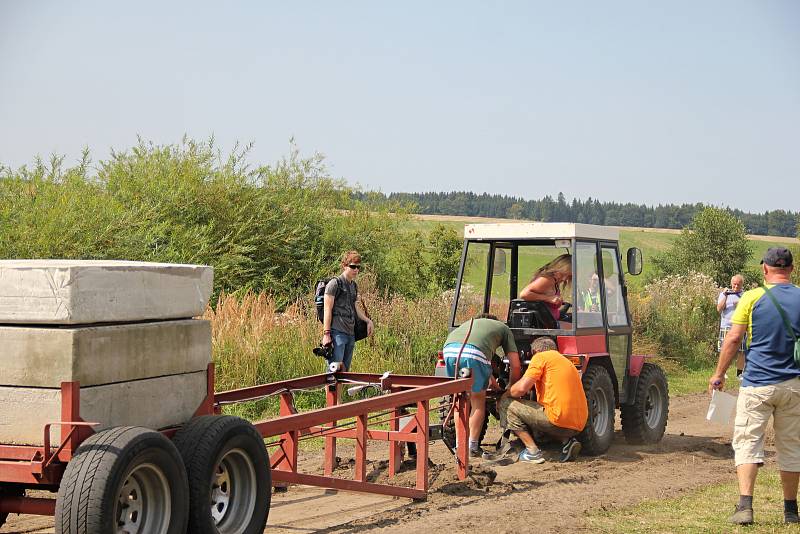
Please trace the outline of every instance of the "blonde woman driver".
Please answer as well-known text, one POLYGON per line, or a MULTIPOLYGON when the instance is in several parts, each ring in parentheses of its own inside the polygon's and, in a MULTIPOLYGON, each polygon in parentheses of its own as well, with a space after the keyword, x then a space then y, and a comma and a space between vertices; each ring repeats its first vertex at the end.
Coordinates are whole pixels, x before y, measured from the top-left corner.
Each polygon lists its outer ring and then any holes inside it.
POLYGON ((531 281, 520 293, 520 298, 529 301, 540 301, 546 304, 553 317, 558 323, 558 328, 570 328, 572 324, 564 321, 559 322, 560 314, 560 308, 563 303, 562 292, 567 285, 572 279, 572 256, 568 254, 562 254, 549 262, 536 271, 531 281))

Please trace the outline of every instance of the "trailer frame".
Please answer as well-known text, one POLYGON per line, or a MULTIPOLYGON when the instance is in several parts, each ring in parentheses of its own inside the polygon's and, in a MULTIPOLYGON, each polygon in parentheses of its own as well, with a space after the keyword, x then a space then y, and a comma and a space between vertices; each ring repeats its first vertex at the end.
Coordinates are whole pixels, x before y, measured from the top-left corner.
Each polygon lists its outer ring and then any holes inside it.
MULTIPOLYGON (((246 402, 278 395, 280 410, 278 418, 251 423, 264 438, 276 438, 265 445, 274 451, 269 455, 273 486, 282 487, 291 484, 302 484, 340 490, 372 493, 424 500, 429 489, 428 463, 431 399, 452 396, 458 444, 455 457, 458 478, 462 480, 468 475, 469 459, 467 442, 469 419, 468 395, 473 378, 448 378, 428 376, 336 372, 309 376, 222 392, 214 392, 214 363, 207 366, 207 394, 193 416, 220 414, 224 405, 246 402), (369 441, 385 441, 389 443, 389 479, 393 478, 400 469, 404 442, 414 443, 417 448, 415 487, 367 482, 367 450, 369 441), (303 473, 298 469, 299 441, 316 436, 325 438, 323 475, 303 473), (340 438, 355 440, 355 465, 353 480, 335 477, 337 442, 340 438), (293 391, 316 387, 325 388, 326 407, 299 413, 295 405, 293 391), (381 395, 341 404, 341 387, 354 383, 379 387, 381 395), (380 418, 379 428, 369 426, 376 412, 380 418), (340 423, 352 418, 354 423, 340 423)), ((93 427, 100 423, 84 421, 80 415, 80 382, 61 382, 61 420, 44 425, 42 446, 0 444, 0 513, 55 515, 56 499, 26 497, 22 490, 31 488, 57 491, 66 466, 82 442, 94 433, 93 427), (63 428, 62 437, 58 446, 51 444, 51 430, 55 425, 63 428)), ((159 429, 170 440, 181 427, 159 429)))

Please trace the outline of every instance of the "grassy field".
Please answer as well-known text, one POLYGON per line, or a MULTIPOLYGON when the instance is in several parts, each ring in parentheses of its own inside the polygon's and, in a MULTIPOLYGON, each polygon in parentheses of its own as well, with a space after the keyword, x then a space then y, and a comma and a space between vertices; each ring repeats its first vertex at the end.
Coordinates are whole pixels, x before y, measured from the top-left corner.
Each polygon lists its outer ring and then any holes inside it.
POLYGON ((779 474, 774 468, 764 468, 758 475, 754 505, 754 525, 746 527, 737 527, 727 523, 727 517, 731 514, 738 499, 738 488, 732 472, 730 482, 707 486, 678 498, 659 500, 648 500, 636 506, 610 511, 599 512, 588 517, 587 522, 593 531, 607 533, 732 533, 745 532, 754 534, 793 531, 798 529, 783 524, 783 504, 779 474))

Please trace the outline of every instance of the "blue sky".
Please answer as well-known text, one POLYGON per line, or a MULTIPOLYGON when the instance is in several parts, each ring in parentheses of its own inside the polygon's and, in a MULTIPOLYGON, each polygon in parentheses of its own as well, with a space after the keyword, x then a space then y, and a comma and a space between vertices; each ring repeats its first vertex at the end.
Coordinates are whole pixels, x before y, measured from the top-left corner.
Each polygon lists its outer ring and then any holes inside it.
POLYGON ((800 1, 578 2, 116 2, 0 2, 0 163, 15 167, 56 151, 74 162, 85 145, 97 160, 136 144, 136 135, 160 143, 177 143, 184 133, 201 140, 213 134, 224 149, 237 142, 253 142, 252 163, 271 163, 287 153, 292 136, 303 153, 323 152, 333 175, 381 191, 471 190, 538 198, 547 194, 646 204, 703 202, 755 211, 800 208, 800 1))

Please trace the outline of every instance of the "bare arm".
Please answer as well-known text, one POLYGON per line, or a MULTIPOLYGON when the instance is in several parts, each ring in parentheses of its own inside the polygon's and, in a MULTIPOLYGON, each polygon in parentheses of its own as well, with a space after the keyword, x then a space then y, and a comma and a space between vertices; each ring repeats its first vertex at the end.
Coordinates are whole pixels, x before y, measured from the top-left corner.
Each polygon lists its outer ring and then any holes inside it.
POLYGON ((509 360, 510 368, 511 366, 509 379, 511 386, 519 381, 521 374, 521 364, 518 352, 509 352, 507 355, 509 360))
POLYGON ((725 382, 725 373, 732 362, 736 357, 740 349, 742 340, 747 329, 747 325, 734 324, 726 336, 723 342, 715 372, 709 380, 709 392, 714 389, 722 390, 725 382))
POLYGON ((522 397, 532 390, 535 382, 533 378, 528 376, 524 376, 512 384, 508 391, 510 396, 514 398, 518 398, 522 397))
POLYGON ((717 305, 717 309, 718 313, 722 313, 722 312, 725 307, 725 306, 727 299, 727 294, 724 293, 728 291, 727 287, 718 299, 717 305))
POLYGON ((331 342, 331 335, 330 333, 332 321, 332 314, 334 303, 334 296, 332 295, 324 294, 323 311, 323 335, 322 344, 325 345, 331 342))
POLYGON ((559 296, 555 295, 555 285, 553 281, 545 277, 539 277, 534 280, 525 287, 520 293, 520 298, 530 301, 540 301, 549 302, 555 304, 561 304, 562 300, 559 296))

